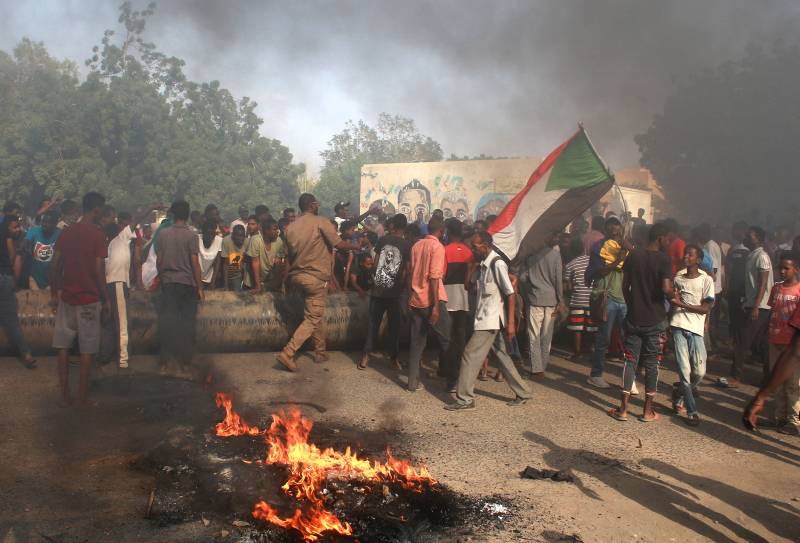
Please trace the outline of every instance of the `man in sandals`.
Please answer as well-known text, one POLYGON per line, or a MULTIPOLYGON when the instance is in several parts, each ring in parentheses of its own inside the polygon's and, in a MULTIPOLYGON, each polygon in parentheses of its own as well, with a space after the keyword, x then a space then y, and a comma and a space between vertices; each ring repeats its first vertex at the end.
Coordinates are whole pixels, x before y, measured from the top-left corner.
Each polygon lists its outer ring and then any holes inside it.
POLYGON ((647 248, 637 248, 627 257, 623 280, 623 292, 628 309, 624 325, 625 337, 625 364, 623 372, 623 388, 620 406, 609 411, 609 415, 620 421, 626 421, 628 404, 638 365, 645 367, 645 381, 646 389, 644 410, 640 420, 644 422, 652 422, 659 418, 653 408, 657 386, 659 365, 666 339, 667 313, 665 301, 673 296, 671 262, 667 252, 669 246, 668 229, 663 223, 657 223, 650 228, 647 248))

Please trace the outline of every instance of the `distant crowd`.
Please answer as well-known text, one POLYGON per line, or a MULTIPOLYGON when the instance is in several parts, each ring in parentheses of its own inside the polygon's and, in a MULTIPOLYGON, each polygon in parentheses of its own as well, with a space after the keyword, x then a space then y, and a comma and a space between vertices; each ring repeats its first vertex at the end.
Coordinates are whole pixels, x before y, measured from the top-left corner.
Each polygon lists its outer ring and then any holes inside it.
POLYGON ((731 357, 730 373, 714 382, 719 387, 737 387, 745 376, 745 366, 754 359, 760 365, 762 390, 748 409, 746 421, 752 428, 768 394, 774 397, 773 419, 781 433, 799 434, 800 376, 798 357, 800 237, 787 226, 768 233, 758 226, 738 223, 725 230, 701 224, 691 228, 670 219, 648 226, 643 213, 579 217, 564 231, 549 232, 545 246, 523 260, 510 262, 492 246, 493 215, 469 225, 435 210, 427 222, 412 221, 402 214, 386 216, 378 205, 359 216, 351 215, 348 202, 337 202, 332 220, 319 215, 320 204, 312 194, 302 194, 296 208, 282 209, 276 220, 267 206, 241 207, 232 222, 223 221, 217 207, 210 203, 201 214, 183 200, 130 213, 114 209, 99 193, 89 192, 81 202, 44 200, 28 219, 15 202, 5 204, 0 222, 0 318, 25 367, 37 367, 18 322, 16 289, 50 289, 55 318, 53 346, 58 352, 63 404, 71 404, 68 353, 77 346, 81 359, 77 401, 86 405, 91 369, 114 362, 123 372, 130 366, 127 299, 131 287, 157 291, 161 365, 175 361, 187 374, 192 365, 197 309, 209 290, 272 292, 297 291, 304 299, 304 319, 277 359, 287 370, 298 371, 296 354, 310 338, 314 360, 327 361, 323 316, 328 292, 354 291, 368 302, 369 327, 358 369, 366 370, 379 349, 381 324, 386 317, 389 330, 383 346, 393 367, 406 373, 409 392, 423 388, 422 357, 430 334, 437 339, 436 374, 453 397, 446 410, 474 410, 476 380, 505 380, 514 394, 509 406, 524 405, 532 395, 531 381, 545 380, 554 334, 570 333, 573 360, 589 362, 588 385, 608 389, 606 360, 617 356, 623 359, 620 406, 608 412, 616 420, 627 421, 629 396, 638 394, 637 379, 644 387, 643 422, 658 420, 653 401, 665 352, 673 352, 679 381, 673 384, 672 407, 690 425, 701 424, 695 389, 705 375, 708 356, 731 357), (410 330, 409 356, 400 358, 400 330, 410 330))

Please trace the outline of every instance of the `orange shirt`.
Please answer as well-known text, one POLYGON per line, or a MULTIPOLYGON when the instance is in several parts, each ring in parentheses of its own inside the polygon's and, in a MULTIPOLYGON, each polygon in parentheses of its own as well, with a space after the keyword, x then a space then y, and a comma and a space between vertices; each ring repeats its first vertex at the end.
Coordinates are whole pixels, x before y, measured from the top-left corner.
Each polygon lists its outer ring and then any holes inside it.
POLYGON ((433 306, 433 297, 430 291, 430 280, 439 278, 439 300, 443 302, 448 301, 443 279, 445 266, 445 248, 435 236, 429 235, 415 243, 411 250, 411 289, 409 305, 416 308, 427 308, 433 306))

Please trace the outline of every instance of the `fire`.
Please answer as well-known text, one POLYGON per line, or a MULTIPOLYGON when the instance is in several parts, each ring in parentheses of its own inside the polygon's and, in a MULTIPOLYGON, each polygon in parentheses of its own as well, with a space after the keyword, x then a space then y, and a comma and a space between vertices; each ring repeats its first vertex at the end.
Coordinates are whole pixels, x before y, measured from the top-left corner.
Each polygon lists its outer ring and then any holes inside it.
POLYGON ((276 510, 263 500, 257 503, 252 513, 253 517, 286 528, 292 528, 300 532, 306 541, 316 541, 325 531, 331 531, 344 535, 352 535, 352 527, 327 510, 321 492, 324 483, 328 477, 355 478, 376 482, 396 483, 415 491, 423 491, 426 486, 435 485, 436 481, 424 466, 416 467, 405 461, 394 458, 387 448, 387 461, 383 463, 360 458, 347 447, 343 454, 329 448, 322 450, 308 440, 313 423, 294 408, 287 413, 273 414, 270 429, 263 431, 246 424, 233 409, 230 398, 222 393, 217 393, 217 406, 226 408, 226 419, 216 425, 217 435, 222 437, 264 434, 264 438, 269 447, 265 463, 287 465, 290 473, 288 480, 282 487, 283 491, 294 498, 309 503, 305 509, 297 508, 291 517, 283 518, 278 515, 276 510))
POLYGON ((263 432, 257 427, 252 427, 245 423, 233 409, 232 405, 232 401, 228 395, 218 392, 216 395, 216 403, 217 407, 224 407, 226 413, 225 420, 215 425, 216 434, 221 437, 227 437, 245 435, 249 435, 253 436, 258 435, 263 432))

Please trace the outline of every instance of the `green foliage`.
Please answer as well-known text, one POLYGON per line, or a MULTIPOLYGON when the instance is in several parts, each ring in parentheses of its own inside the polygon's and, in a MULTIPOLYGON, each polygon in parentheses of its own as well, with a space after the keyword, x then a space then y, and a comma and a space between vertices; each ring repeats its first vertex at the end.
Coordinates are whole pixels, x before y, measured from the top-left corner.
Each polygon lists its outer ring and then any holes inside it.
POLYGON ((200 83, 189 81, 182 72, 184 61, 164 54, 143 39, 146 19, 153 14, 155 4, 136 12, 127 1, 120 7, 121 36, 108 29, 86 64, 91 71, 81 84, 74 63, 50 58, 43 44, 24 39, 11 56, 0 51, 0 197, 17 199, 31 210, 44 195, 77 199, 84 191, 97 190, 105 194, 119 210, 184 197, 196 208, 213 201, 225 215, 233 216, 241 203, 252 207, 262 202, 277 208, 296 204, 297 178, 305 169, 278 140, 262 137, 258 131, 263 122, 255 113, 256 103, 246 97, 237 99, 218 82, 200 83))
POLYGON ((413 120, 399 116, 380 113, 376 129, 371 127, 361 120, 356 123, 348 121, 343 131, 333 136, 321 155, 325 162, 320 174, 320 180, 314 188, 314 194, 324 206, 332 208, 335 203, 341 200, 352 201, 351 209, 358 209, 361 178, 361 168, 364 164, 379 163, 439 161, 443 155, 441 147, 436 141, 419 133, 413 120))
POLYGON ((796 146, 800 136, 800 49, 778 43, 769 51, 751 47, 741 61, 728 63, 696 75, 676 89, 666 102, 663 113, 656 116, 646 132, 635 138, 643 157, 641 161, 664 187, 668 201, 677 202, 675 211, 681 215, 725 220, 738 219, 751 210, 763 212, 769 209, 777 211, 772 220, 783 220, 797 211, 796 146))

